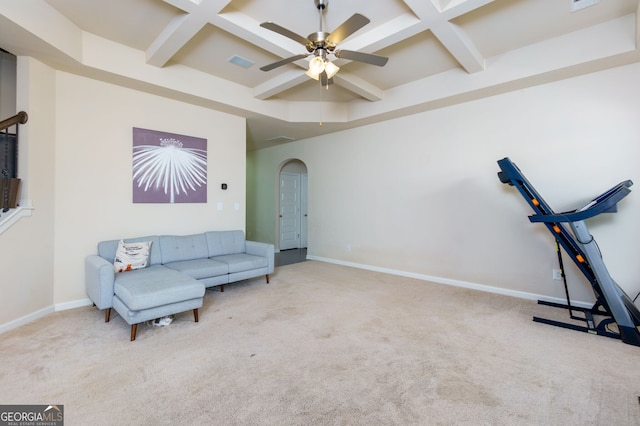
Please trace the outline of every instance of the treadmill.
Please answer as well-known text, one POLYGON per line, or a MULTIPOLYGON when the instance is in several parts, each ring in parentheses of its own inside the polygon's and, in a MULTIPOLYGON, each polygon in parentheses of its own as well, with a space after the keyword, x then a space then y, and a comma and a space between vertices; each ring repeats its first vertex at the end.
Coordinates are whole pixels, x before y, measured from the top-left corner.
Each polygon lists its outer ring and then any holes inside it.
POLYGON ((544 224, 554 237, 558 246, 563 248, 591 284, 596 300, 591 308, 573 308, 567 290, 567 305, 538 301, 539 304, 569 309, 571 319, 583 321, 584 326, 536 317, 532 319, 538 322, 589 333, 620 339, 625 343, 640 347, 640 311, 629 296, 622 290, 609 274, 595 240, 589 232, 585 220, 603 213, 617 213, 617 203, 629 194, 633 182, 629 180, 624 181, 606 191, 578 209, 559 213, 554 212, 511 160, 507 156, 497 162, 501 170, 498 175, 501 182, 515 187, 536 213, 528 217, 531 222, 544 224), (582 316, 573 315, 573 311, 581 312, 582 316), (617 330, 611 327, 612 323, 617 324, 617 330))

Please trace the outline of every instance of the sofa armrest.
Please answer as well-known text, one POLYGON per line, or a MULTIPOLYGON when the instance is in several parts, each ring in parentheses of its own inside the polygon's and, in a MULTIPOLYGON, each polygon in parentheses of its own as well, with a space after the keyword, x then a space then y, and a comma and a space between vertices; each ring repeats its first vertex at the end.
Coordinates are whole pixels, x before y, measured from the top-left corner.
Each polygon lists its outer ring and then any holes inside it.
POLYGON ((114 284, 115 276, 114 265, 98 255, 88 255, 85 260, 85 286, 87 294, 93 303, 100 309, 112 308, 114 294, 114 284))
POLYGON ((251 241, 245 241, 246 253, 252 255, 266 257, 268 261, 268 272, 269 274, 274 272, 274 245, 267 243, 251 241))

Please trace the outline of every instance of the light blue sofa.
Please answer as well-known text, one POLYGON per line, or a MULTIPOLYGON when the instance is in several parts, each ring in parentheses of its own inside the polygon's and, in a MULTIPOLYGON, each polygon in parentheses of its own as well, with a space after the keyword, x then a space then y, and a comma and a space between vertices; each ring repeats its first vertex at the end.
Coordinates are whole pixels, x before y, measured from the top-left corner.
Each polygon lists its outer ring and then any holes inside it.
POLYGON ((113 264, 119 240, 99 241, 97 254, 87 256, 85 262, 85 283, 87 295, 98 309, 105 310, 105 322, 109 322, 112 307, 131 327, 131 341, 135 340, 137 324, 153 319, 186 311, 193 310, 195 322, 198 322, 198 310, 202 305, 205 288, 217 286, 223 291, 226 284, 264 275, 268 284, 270 275, 274 270, 274 245, 246 240, 242 230, 228 231, 212 231, 185 236, 165 235, 125 239, 124 242, 134 242, 151 241, 148 266, 142 269, 116 273, 113 264))

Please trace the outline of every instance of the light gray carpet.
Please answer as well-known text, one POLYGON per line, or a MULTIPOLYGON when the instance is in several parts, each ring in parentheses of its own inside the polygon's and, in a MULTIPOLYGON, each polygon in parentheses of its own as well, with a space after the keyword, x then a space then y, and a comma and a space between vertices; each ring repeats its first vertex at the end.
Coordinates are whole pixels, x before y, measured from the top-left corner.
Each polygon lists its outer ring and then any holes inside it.
POLYGON ((59 312, 0 336, 0 403, 64 404, 66 425, 179 424, 275 425, 640 425, 640 349, 612 339, 566 330, 532 322, 531 315, 567 315, 532 302, 318 262, 310 261, 277 268, 268 286, 262 278, 227 286, 224 293, 208 289, 198 323, 194 323, 191 311, 180 315, 167 327, 140 326, 136 342, 129 342, 129 326, 114 312, 110 324, 103 323, 103 313, 91 307, 59 312))

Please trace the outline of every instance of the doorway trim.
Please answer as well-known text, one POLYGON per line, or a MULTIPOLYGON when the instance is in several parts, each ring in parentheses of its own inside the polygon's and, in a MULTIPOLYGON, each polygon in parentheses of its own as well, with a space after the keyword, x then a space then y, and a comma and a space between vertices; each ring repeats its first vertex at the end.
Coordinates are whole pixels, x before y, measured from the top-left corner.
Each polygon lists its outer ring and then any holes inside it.
POLYGON ((275 207, 275 228, 276 252, 280 251, 281 242, 280 227, 280 211, 281 189, 281 173, 292 174, 296 174, 300 175, 300 180, 301 184, 300 191, 301 191, 300 202, 306 205, 300 205, 300 242, 306 242, 305 247, 308 245, 308 235, 302 235, 303 232, 307 232, 308 228, 307 224, 308 198, 308 168, 305 162, 297 158, 290 158, 281 162, 276 169, 276 175, 275 177, 277 190, 275 195, 276 200, 275 207))

